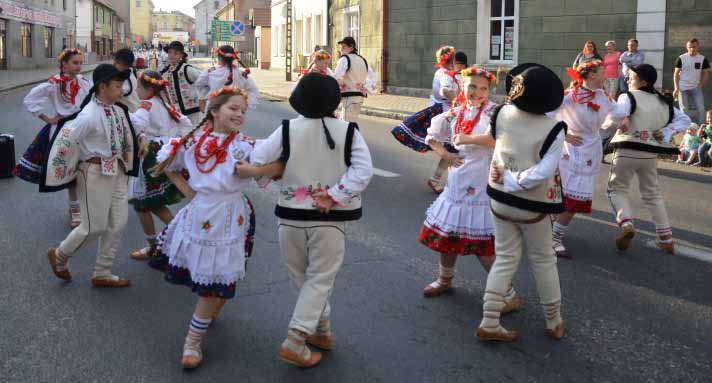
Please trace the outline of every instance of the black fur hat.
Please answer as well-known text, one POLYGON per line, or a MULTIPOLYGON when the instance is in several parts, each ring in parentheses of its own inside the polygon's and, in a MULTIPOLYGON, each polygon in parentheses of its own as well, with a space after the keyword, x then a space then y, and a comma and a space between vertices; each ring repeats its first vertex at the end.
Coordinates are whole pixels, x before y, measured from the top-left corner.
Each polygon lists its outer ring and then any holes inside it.
POLYGON ((509 73, 506 79, 506 84, 507 98, 510 103, 527 112, 535 114, 544 114, 557 109, 563 101, 564 93, 564 88, 562 83, 558 76, 548 68, 542 65, 533 63, 526 63, 515 67, 509 73))

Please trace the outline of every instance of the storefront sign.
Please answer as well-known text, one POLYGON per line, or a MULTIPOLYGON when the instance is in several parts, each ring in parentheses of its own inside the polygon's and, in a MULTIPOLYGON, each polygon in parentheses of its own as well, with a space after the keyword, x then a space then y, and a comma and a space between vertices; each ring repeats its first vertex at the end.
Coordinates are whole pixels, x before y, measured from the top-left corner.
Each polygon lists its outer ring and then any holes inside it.
POLYGON ((60 17, 48 11, 41 9, 5 0, 0 0, 0 17, 12 19, 24 22, 27 22, 55 27, 59 26, 60 22, 60 17))

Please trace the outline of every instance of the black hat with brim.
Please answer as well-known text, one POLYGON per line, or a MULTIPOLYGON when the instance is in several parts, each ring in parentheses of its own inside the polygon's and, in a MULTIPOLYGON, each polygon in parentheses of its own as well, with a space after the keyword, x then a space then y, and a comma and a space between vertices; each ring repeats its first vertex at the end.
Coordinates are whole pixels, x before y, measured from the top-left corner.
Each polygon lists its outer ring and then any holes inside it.
POLYGON ((356 42, 354 38, 350 36, 347 36, 337 43, 338 44, 344 44, 350 47, 354 47, 356 46, 356 42))
POLYGON ((293 91, 289 99, 289 102, 296 112, 305 117, 310 118, 315 118, 332 117, 341 100, 340 89, 337 81, 332 77, 313 72, 302 77, 293 91))
POLYGON ((103 63, 105 64, 99 64, 95 69, 92 76, 92 78, 95 88, 98 84, 113 80, 119 81, 123 81, 127 80, 130 76, 130 71, 119 71, 114 65, 103 63))
POLYGON ((654 86, 657 80, 657 71, 652 65, 648 64, 641 64, 637 65, 634 65, 629 68, 632 71, 642 80, 646 81, 649 86, 654 86))
POLYGON ((510 103, 527 112, 535 114, 544 114, 557 109, 563 101, 564 93, 564 88, 562 83, 558 76, 551 70, 543 65, 532 63, 524 63, 513 68, 506 77, 506 89, 510 103))

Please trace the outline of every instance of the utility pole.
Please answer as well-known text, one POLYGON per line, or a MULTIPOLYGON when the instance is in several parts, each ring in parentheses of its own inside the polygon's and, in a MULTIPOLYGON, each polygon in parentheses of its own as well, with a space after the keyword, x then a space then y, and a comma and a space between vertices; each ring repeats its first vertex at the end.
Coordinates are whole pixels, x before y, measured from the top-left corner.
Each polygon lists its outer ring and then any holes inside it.
POLYGON ((286 50, 285 59, 286 81, 292 81, 292 0, 287 0, 286 25, 286 50))

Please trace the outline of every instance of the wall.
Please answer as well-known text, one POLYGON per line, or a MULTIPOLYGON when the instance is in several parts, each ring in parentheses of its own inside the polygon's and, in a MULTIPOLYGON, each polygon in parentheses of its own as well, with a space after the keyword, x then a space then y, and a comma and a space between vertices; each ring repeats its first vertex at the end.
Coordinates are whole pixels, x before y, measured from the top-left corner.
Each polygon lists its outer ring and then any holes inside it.
POLYGON ((131 3, 130 18, 131 32, 133 35, 133 41, 136 42, 146 43, 150 44, 152 37, 152 32, 151 17, 153 10, 153 5, 151 0, 140 0, 140 7, 136 6, 136 0, 127 0, 131 3))
MULTIPOLYGON (((293 29, 292 38, 292 68, 296 71, 299 67, 299 55, 305 56, 307 60, 315 45, 329 45, 328 27, 329 11, 326 0, 292 0, 293 29), (307 18, 311 20, 310 38, 306 37, 307 18), (319 33, 319 28, 315 28, 317 15, 321 16, 321 32, 319 33)), ((285 58, 284 54, 285 36, 286 17, 283 16, 283 10, 286 5, 286 0, 276 0, 271 2, 271 42, 271 68, 285 68, 285 58)))
MULTIPOLYGON (((694 0, 668 0, 666 17, 667 25, 664 54, 664 67, 663 86, 667 89, 674 89, 672 75, 677 57, 686 52, 685 44, 688 39, 695 37, 700 41, 700 52, 712 63, 712 1, 694 0)), ((712 81, 704 88, 706 109, 709 109, 712 104, 712 81)))
POLYGON ((465 52, 472 63, 475 59, 477 36, 477 0, 451 0, 447 1, 427 0, 390 0, 388 4, 388 33, 387 38, 388 60, 388 93, 422 95, 428 92, 421 89, 431 88, 432 78, 435 71, 435 52, 441 45, 453 45, 457 49, 465 52))
MULTIPOLYGON (((382 44, 382 2, 379 0, 334 0, 330 6, 329 17, 330 28, 329 47, 333 57, 334 67, 336 60, 340 55, 338 41, 347 36, 347 26, 345 22, 344 14, 346 10, 358 8, 359 16, 359 28, 358 51, 367 61, 372 70, 377 73, 377 78, 380 79, 381 65, 383 61, 382 44)), ((391 48, 389 54, 394 52, 391 48)), ((395 1, 389 1, 390 4, 395 1)))

